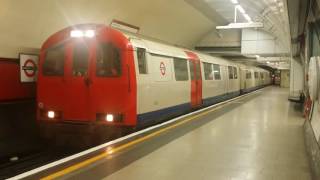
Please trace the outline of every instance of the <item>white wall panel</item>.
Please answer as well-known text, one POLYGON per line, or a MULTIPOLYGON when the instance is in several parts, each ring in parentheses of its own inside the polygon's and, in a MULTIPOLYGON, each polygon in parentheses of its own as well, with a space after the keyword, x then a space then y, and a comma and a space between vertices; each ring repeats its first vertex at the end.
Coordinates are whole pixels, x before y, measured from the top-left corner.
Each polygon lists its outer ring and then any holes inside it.
POLYGON ((258 30, 248 29, 244 29, 242 30, 241 49, 241 53, 247 55, 258 54, 262 55, 265 54, 269 55, 270 54, 281 54, 288 53, 289 51, 281 45, 277 39, 276 39, 270 34, 266 32, 258 30))

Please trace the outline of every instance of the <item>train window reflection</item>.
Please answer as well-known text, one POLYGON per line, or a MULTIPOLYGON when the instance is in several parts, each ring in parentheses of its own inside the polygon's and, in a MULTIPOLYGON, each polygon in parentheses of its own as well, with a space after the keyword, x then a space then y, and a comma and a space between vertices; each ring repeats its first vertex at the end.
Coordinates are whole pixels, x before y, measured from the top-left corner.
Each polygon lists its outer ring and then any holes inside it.
POLYGON ((250 71, 247 70, 246 73, 246 79, 251 79, 251 75, 252 76, 250 71))
POLYGON ((176 58, 174 58, 174 65, 175 77, 177 81, 187 81, 189 79, 188 76, 187 60, 176 58))
POLYGON ((215 80, 221 80, 220 67, 220 65, 214 64, 213 63, 213 68, 215 80))
POLYGON ((102 77, 111 77, 120 76, 121 74, 121 65, 120 54, 119 49, 118 49, 111 44, 109 43, 102 43, 98 46, 97 51, 97 58, 96 71, 96 75, 102 77))
POLYGON ((213 75, 212 64, 208 63, 203 62, 205 63, 203 63, 204 69, 205 80, 213 80, 213 75))
POLYGON ((235 67, 233 67, 234 71, 234 79, 238 79, 237 70, 237 68, 235 67))
POLYGON ((254 78, 257 79, 258 79, 258 72, 254 72, 254 78))
POLYGON ((43 66, 43 75, 48 76, 63 76, 64 74, 65 51, 64 46, 57 46, 59 47, 52 48, 47 51, 46 54, 43 66))
POLYGON ((229 79, 234 79, 233 72, 233 67, 229 66, 228 67, 229 79))

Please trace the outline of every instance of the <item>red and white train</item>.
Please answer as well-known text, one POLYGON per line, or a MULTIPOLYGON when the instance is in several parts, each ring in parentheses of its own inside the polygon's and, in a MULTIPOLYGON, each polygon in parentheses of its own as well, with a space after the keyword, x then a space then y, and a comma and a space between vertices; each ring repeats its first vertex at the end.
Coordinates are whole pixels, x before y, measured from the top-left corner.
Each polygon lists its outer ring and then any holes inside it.
POLYGON ((97 127, 144 127, 189 112, 193 110, 232 98, 242 93, 258 89, 271 83, 269 71, 259 68, 235 63, 218 57, 214 57, 190 50, 168 45, 143 38, 133 34, 124 33, 104 25, 92 24, 84 24, 66 28, 52 35, 43 45, 41 51, 37 92, 38 110, 38 121, 45 126, 48 130, 52 130, 55 126, 88 127, 94 132, 97 127))

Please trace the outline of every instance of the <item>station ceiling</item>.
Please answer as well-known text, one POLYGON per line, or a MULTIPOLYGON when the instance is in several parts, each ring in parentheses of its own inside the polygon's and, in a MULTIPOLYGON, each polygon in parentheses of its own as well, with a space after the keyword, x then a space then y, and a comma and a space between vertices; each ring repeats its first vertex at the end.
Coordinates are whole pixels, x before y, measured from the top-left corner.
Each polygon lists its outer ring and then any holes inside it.
MULTIPOLYGON (((83 23, 99 23, 108 24, 115 19, 137 26, 141 28, 140 33, 161 40, 191 48, 195 47, 206 35, 216 30, 215 27, 219 25, 224 25, 233 21, 234 11, 233 4, 228 0, 138 0, 134 1, 122 0, 49 0, 45 1, 41 0, 0 0, 0 41, 0 57, 16 58, 20 52, 37 52, 46 38, 55 32, 67 26, 83 23)), ((238 0, 253 20, 263 21, 265 25, 264 30, 274 34, 275 37, 282 38, 283 43, 288 45, 290 36, 287 29, 282 25, 287 24, 286 3, 281 0, 238 0), (280 6, 284 6, 284 11, 280 12, 280 6)), ((244 17, 239 17, 239 21, 244 21, 244 17)))

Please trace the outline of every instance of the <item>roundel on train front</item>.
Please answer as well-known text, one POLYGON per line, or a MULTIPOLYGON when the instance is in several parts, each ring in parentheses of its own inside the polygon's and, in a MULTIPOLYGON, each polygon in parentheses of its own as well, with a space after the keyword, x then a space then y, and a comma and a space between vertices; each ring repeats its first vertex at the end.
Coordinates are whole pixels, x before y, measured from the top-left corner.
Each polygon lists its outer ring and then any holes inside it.
POLYGON ((318 61, 316 57, 311 57, 309 64, 309 72, 308 70, 309 78, 308 82, 309 90, 309 94, 312 101, 316 100, 317 99, 318 91, 318 73, 319 75, 318 68, 318 61))

